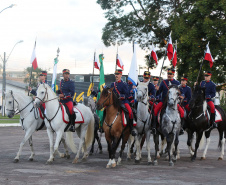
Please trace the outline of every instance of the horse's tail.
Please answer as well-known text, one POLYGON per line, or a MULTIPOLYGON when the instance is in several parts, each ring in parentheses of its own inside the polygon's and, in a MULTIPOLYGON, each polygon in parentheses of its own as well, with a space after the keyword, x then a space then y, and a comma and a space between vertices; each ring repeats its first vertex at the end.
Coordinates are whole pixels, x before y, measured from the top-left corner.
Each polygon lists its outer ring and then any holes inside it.
POLYGON ((94 138, 94 123, 95 123, 93 114, 92 113, 91 119, 86 132, 85 141, 85 145, 87 149, 89 146, 91 146, 92 143, 94 138))
POLYGON ((71 132, 66 132, 66 143, 72 151, 72 152, 76 154, 77 152, 77 148, 74 142, 73 133, 71 132))
POLYGON ((199 148, 202 149, 203 149, 204 144, 205 140, 205 135, 203 131, 202 137, 200 141, 199 148))

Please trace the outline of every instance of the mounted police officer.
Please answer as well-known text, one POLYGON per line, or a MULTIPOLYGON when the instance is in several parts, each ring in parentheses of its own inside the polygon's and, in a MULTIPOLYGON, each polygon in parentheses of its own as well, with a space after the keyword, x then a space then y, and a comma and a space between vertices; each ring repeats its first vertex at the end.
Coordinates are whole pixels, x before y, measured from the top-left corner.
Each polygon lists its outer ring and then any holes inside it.
POLYGON ((210 123, 214 129, 215 127, 216 129, 217 125, 215 122, 215 107, 213 102, 212 99, 213 98, 216 96, 216 87, 215 83, 212 82, 211 79, 212 74, 211 71, 209 71, 205 73, 204 72, 205 80, 202 81, 200 85, 201 87, 205 88, 205 96, 208 106, 209 104, 211 114, 210 115, 210 123))
POLYGON ((121 69, 117 69, 115 72, 115 79, 116 81, 111 84, 111 88, 114 87, 113 92, 116 94, 118 94, 119 98, 120 99, 122 104, 124 104, 126 109, 128 110, 129 114, 129 123, 128 123, 131 129, 131 133, 134 137, 136 134, 136 133, 134 129, 133 128, 133 114, 131 108, 129 104, 128 98, 129 96, 129 92, 127 84, 121 80, 122 75, 122 71, 121 69))
POLYGON ((154 102, 158 103, 160 98, 161 98, 159 91, 159 86, 158 85, 159 81, 159 77, 155 76, 153 76, 153 84, 155 88, 156 92, 156 101, 154 102))
MULTIPOLYGON (((32 95, 36 96, 37 94, 37 92, 36 92, 38 88, 38 86, 41 84, 45 84, 43 83, 48 84, 47 81, 47 71, 41 71, 41 73, 39 75, 39 83, 37 85, 37 89, 33 89, 30 87, 28 87, 28 89, 32 95)), ((41 110, 44 115, 45 106, 45 103, 42 103, 42 105, 40 107, 41 110)))
MULTIPOLYGON (((185 75, 181 77, 181 87, 183 90, 184 95, 184 99, 182 99, 182 104, 181 104, 186 110, 188 114, 190 111, 189 104, 191 97, 191 89, 188 85, 187 87, 188 77, 185 75)), ((182 129, 186 129, 185 121, 182 121, 181 123, 182 129)))
MULTIPOLYGON (((171 70, 169 67, 167 75, 168 77, 168 78, 162 81, 159 88, 159 93, 161 93, 161 99, 159 103, 156 106, 154 110, 154 118, 153 127, 152 129, 153 133, 156 133, 157 115, 159 111, 162 107, 168 92, 169 88, 169 87, 171 84, 180 85, 180 82, 174 79, 174 75, 175 71, 173 68, 171 70)), ((184 114, 184 110, 178 105, 177 107, 180 114, 181 120, 183 123, 184 114)), ((180 98, 184 98, 183 90, 184 89, 180 88, 181 93, 180 98)), ((183 130, 181 128, 180 134, 183 134, 183 130)))
POLYGON ((75 114, 73 110, 73 97, 75 93, 75 86, 73 81, 69 78, 70 74, 70 70, 69 69, 65 69, 61 72, 63 72, 63 78, 60 83, 60 90, 57 91, 57 94, 58 92, 60 98, 60 102, 64 104, 68 107, 70 115, 69 118, 69 122, 70 120, 71 125, 69 130, 72 132, 75 132, 75 114))

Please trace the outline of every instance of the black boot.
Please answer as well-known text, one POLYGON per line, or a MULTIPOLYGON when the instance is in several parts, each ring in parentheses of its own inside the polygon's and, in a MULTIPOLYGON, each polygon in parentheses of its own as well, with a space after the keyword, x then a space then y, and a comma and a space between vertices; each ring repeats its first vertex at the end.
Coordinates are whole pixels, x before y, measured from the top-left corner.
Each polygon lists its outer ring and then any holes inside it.
POLYGON ((71 116, 70 114, 70 121, 71 125, 69 131, 74 132, 75 132, 75 113, 74 112, 71 116))
POLYGON ((215 113, 211 113, 210 116, 210 123, 213 128, 217 128, 218 127, 215 121, 215 113))
POLYGON ((157 116, 153 115, 153 119, 152 128, 152 133, 153 135, 156 134, 156 128, 157 120, 157 116))
POLYGON ((129 119, 129 124, 131 132, 132 137, 133 136, 136 136, 136 132, 133 125, 133 119, 129 119))
POLYGON ((181 128, 179 134, 179 135, 183 135, 184 133, 184 118, 181 118, 181 128))

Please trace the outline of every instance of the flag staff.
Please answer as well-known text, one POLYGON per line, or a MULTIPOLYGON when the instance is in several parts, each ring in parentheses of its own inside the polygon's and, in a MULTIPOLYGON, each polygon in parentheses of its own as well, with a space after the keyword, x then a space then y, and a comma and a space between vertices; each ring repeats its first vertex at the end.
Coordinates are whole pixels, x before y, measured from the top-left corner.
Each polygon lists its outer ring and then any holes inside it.
POLYGON ((118 54, 118 46, 117 44, 117 48, 116 59, 115 70, 115 72, 117 68, 117 64, 118 54))

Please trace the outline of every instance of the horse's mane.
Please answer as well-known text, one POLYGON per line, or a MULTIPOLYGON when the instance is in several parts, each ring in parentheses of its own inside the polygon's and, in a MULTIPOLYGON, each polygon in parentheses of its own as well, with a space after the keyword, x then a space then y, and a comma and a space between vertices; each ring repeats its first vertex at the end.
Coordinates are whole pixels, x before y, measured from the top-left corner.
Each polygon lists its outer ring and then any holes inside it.
MULTIPOLYGON (((169 89, 167 94, 167 95, 163 103, 163 109, 166 109, 168 100, 169 93, 169 89)), ((179 92, 179 88, 178 85, 174 84, 170 85, 169 88, 170 90, 172 88, 176 88, 179 92)))
MULTIPOLYGON (((121 109, 121 105, 120 107, 121 103, 119 100, 118 94, 115 94, 113 90, 112 92, 113 106, 120 111, 121 109)), ((103 88, 102 94, 103 96, 107 96, 108 94, 108 90, 111 88, 107 87, 105 88, 103 88)))

